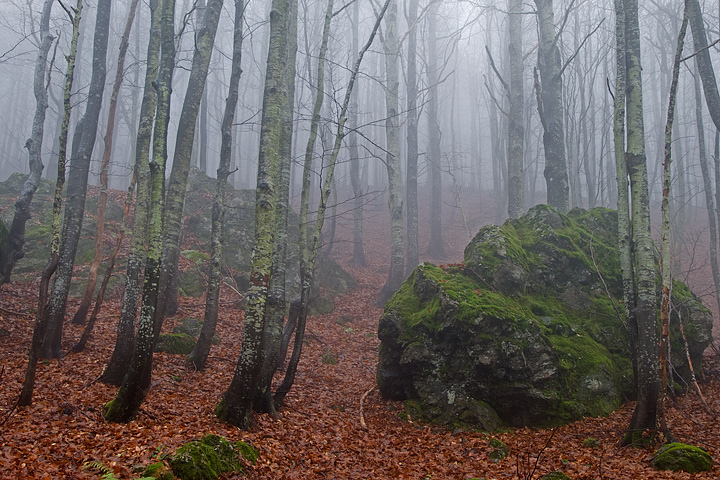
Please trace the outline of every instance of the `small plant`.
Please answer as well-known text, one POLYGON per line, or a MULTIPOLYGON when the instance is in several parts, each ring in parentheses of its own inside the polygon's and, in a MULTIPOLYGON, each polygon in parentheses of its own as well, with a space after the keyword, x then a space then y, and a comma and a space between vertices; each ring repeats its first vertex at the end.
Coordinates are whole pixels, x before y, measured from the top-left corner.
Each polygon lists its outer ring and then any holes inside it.
POLYGON ((323 353, 321 357, 322 363, 330 365, 336 365, 338 362, 336 358, 332 352, 328 351, 327 351, 323 353))
POLYGON ((582 442, 582 446, 587 448, 591 448, 600 446, 600 441, 595 438, 589 437, 591 438, 587 438, 582 442))
POLYGON ((91 470, 98 474, 102 480, 117 480, 117 478, 112 470, 101 462, 97 461, 88 461, 83 464, 83 468, 86 469, 91 470))

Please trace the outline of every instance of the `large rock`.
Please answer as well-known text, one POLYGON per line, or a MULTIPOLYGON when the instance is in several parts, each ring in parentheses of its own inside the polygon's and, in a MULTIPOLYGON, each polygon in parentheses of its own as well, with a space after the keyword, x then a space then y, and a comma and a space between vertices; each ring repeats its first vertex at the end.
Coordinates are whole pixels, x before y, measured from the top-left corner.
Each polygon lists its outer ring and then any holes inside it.
MULTIPOLYGON (((483 228, 466 248, 464 265, 442 268, 426 263, 419 266, 386 305, 379 327, 380 350, 376 381, 384 397, 406 401, 411 414, 442 424, 492 430, 500 424, 541 426, 564 423, 588 416, 606 415, 632 396, 632 372, 626 328, 620 316, 621 278, 616 247, 616 213, 607 209, 575 210, 566 216, 546 206, 537 206, 521 219, 483 228)), ((681 310, 696 371, 702 364, 702 353, 711 341, 712 315, 684 285, 676 282, 673 292, 676 308, 681 310)), ((677 368, 686 363, 675 316, 673 320, 674 364, 677 368)))

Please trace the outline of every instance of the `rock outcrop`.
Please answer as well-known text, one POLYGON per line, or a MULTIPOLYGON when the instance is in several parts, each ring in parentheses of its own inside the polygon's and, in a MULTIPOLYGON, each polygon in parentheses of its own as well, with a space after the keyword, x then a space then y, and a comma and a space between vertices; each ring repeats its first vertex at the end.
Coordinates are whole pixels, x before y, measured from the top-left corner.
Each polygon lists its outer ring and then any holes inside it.
MULTIPOLYGON (((616 247, 617 214, 607 209, 575 210, 565 216, 546 206, 537 206, 521 219, 483 228, 466 248, 464 264, 442 267, 420 264, 386 305, 377 331, 381 342, 377 375, 378 386, 384 397, 405 401, 409 415, 447 425, 493 430, 502 424, 544 426, 569 422, 587 416, 604 416, 632 397, 632 366, 621 302, 621 277, 616 247)), ((686 363, 676 313, 681 312, 696 371, 702 366, 702 353, 711 341, 712 315, 684 284, 676 283, 673 290, 676 312, 672 320, 674 365, 680 372, 686 363)))

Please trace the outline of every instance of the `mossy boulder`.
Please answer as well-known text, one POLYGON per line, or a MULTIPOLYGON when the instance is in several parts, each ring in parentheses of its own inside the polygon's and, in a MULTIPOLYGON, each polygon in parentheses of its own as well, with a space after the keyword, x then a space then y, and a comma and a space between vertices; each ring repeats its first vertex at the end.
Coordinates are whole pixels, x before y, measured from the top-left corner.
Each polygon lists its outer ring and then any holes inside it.
POLYGON ((539 477, 539 480, 571 480, 569 479, 571 478, 561 471, 557 470, 559 471, 554 471, 539 477))
POLYGON ((241 442, 235 445, 218 435, 211 434, 204 437, 200 440, 187 443, 178 449, 175 454, 170 457, 168 462, 173 473, 179 478, 185 480, 217 480, 222 474, 241 472, 245 471, 240 456, 254 463, 257 458, 257 452, 251 445, 241 442))
POLYGON ((692 473, 712 470, 712 457, 704 450, 698 447, 686 444, 676 442, 663 445, 653 456, 651 463, 654 467, 662 470, 681 471, 692 473))
MULTIPOLYGON (((442 268, 426 263, 419 265, 385 306, 377 334, 381 341, 377 371, 377 385, 385 398, 411 401, 413 416, 441 424, 492 430, 501 424, 490 420, 493 416, 512 426, 546 426, 566 423, 587 416, 605 416, 618 407, 623 399, 632 397, 632 369, 626 330, 620 315, 622 287, 616 245, 616 213, 606 209, 574 210, 566 216, 546 206, 537 206, 520 219, 482 229, 465 250, 465 265, 442 268)), ((701 366, 702 353, 711 340, 712 315, 683 284, 677 283, 673 291, 676 308, 681 308, 695 367, 701 366)), ((679 342, 673 349, 675 366, 684 365, 684 350, 679 342)), ((673 318, 673 332, 677 332, 677 317, 673 318)))
POLYGON ((196 340, 193 336, 183 333, 170 333, 168 334, 161 334, 155 348, 155 352, 164 352, 169 354, 186 355, 190 354, 195 346, 196 340))

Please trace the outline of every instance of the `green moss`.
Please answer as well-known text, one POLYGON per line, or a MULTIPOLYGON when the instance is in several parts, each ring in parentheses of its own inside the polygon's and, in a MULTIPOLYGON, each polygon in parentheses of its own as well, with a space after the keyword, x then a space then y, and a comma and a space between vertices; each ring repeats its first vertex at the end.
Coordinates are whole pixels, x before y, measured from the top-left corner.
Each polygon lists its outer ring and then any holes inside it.
POLYGON ((321 359, 322 363, 325 364, 331 365, 335 365, 339 362, 338 361, 333 353, 329 351, 327 351, 322 354, 321 359))
POLYGON ((144 470, 143 477, 151 477, 157 480, 173 480, 176 478, 173 474, 163 462, 158 462, 147 466, 144 470))
POLYGON ((558 470, 559 471, 554 471, 552 472, 539 477, 539 480, 570 480, 570 477, 569 477, 564 473, 558 470))
POLYGON ((590 437, 583 440, 582 445, 584 447, 588 448, 592 448, 597 447, 601 445, 600 441, 595 438, 590 437))
POLYGON ((180 447, 174 455, 170 457, 169 464, 174 474, 184 480, 217 480, 221 474, 243 471, 243 466, 240 460, 239 451, 230 443, 222 437, 210 434, 197 441, 192 441, 180 447))
POLYGON ((186 334, 181 334, 172 333, 161 335, 155 348, 155 352, 165 352, 171 354, 187 354, 191 353, 196 343, 196 339, 190 335, 186 334))
POLYGON ((503 442, 498 439, 493 437, 489 440, 489 444, 493 449, 488 453, 488 457, 494 462, 497 463, 506 458, 509 454, 509 450, 507 446, 503 442))
POLYGON ((698 447, 681 443, 669 443, 661 447, 653 456, 651 463, 654 467, 662 470, 683 471, 690 473, 694 473, 711 470, 712 466, 712 457, 705 451, 698 447))
POLYGON ((258 449, 251 444, 246 442, 241 441, 237 441, 234 445, 236 450, 238 451, 241 456, 254 465, 259 457, 259 453, 258 449))
POLYGON ((181 294, 187 297, 198 298, 202 296, 205 292, 206 287, 205 276, 202 270, 199 266, 195 266, 182 272, 178 272, 179 278, 178 283, 178 287, 181 294))

